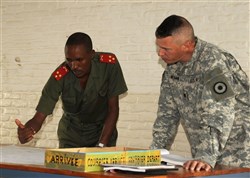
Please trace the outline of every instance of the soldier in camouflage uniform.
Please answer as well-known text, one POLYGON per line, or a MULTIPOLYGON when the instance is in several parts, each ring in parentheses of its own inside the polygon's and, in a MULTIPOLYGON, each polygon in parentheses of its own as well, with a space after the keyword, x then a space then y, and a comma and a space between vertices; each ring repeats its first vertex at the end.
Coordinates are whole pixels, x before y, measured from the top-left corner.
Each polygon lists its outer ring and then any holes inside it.
POLYGON ((58 126, 59 148, 66 148, 73 147, 116 146, 117 132, 116 125, 119 113, 119 95, 127 91, 127 87, 118 61, 114 54, 110 53, 96 52, 92 49, 92 43, 91 39, 87 34, 81 33, 73 33, 68 39, 65 46, 65 53, 66 61, 61 64, 53 73, 43 89, 41 97, 37 107, 35 116, 24 125, 17 119, 16 123, 18 126, 18 135, 21 143, 25 143, 31 140, 34 134, 39 131, 47 115, 52 113, 60 96, 61 98, 64 112, 58 126))
POLYGON ((160 148, 170 149, 177 133, 178 126, 181 123, 184 129, 191 147, 191 152, 194 159, 189 161, 184 164, 184 168, 191 170, 209 170, 218 164, 241 167, 250 167, 250 114, 249 79, 236 60, 232 55, 214 45, 195 37, 192 25, 183 17, 172 15, 165 19, 156 30, 156 43, 158 50, 158 54, 167 65, 162 77, 161 89, 158 106, 157 118, 153 127, 153 140, 151 145, 151 149, 160 148))

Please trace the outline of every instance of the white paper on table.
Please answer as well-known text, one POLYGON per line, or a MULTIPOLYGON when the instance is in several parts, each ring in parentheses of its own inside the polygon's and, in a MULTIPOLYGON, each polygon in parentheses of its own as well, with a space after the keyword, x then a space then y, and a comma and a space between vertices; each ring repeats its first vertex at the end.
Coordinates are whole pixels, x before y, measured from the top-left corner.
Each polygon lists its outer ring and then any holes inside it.
POLYGON ((0 148, 0 163, 12 163, 23 164, 27 164, 44 165, 44 163, 45 157, 44 159, 45 153, 45 149, 33 147, 20 146, 12 145, 1 145, 0 148))

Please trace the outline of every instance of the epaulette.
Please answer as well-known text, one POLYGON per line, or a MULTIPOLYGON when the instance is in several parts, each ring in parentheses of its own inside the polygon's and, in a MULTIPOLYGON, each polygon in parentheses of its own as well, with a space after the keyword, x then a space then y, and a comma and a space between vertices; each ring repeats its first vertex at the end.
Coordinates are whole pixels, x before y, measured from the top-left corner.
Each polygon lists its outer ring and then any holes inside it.
POLYGON ((69 72, 69 71, 66 66, 62 66, 59 68, 52 74, 56 80, 59 80, 69 72))
POLYGON ((100 56, 100 62, 107 63, 111 63, 112 64, 116 63, 116 56, 114 54, 110 53, 101 53, 100 56))

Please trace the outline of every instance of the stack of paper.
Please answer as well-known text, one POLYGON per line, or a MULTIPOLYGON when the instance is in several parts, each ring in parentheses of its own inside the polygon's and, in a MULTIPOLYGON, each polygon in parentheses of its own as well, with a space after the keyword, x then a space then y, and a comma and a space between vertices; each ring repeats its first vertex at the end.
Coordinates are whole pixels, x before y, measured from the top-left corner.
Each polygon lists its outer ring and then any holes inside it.
POLYGON ((165 163, 166 164, 176 165, 183 166, 184 163, 189 160, 192 160, 192 158, 186 158, 182 156, 173 154, 170 154, 167 150, 161 149, 161 161, 165 163))
POLYGON ((185 158, 185 157, 173 154, 170 154, 168 150, 164 149, 160 149, 161 153, 161 160, 162 164, 144 164, 126 163, 108 164, 100 164, 103 166, 103 170, 105 171, 114 170, 128 171, 137 172, 145 172, 161 170, 173 170, 178 169, 178 166, 183 166, 184 163, 189 160, 192 160, 192 158, 185 158))
POLYGON ((178 169, 173 165, 164 165, 160 164, 148 165, 141 165, 125 163, 123 164, 102 164, 103 168, 104 171, 115 170, 127 171, 138 172, 146 172, 150 171, 165 170, 169 170, 178 169))
POLYGON ((14 145, 1 145, 0 148, 0 163, 8 163, 25 164, 44 165, 44 157, 45 149, 40 148, 14 145))

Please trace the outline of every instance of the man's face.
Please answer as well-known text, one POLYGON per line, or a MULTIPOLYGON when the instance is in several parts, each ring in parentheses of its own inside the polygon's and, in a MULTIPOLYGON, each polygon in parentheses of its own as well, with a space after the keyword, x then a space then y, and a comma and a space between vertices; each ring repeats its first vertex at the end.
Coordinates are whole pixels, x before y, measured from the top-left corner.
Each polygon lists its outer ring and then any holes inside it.
POLYGON ((181 46, 177 44, 172 36, 167 36, 169 37, 161 38, 157 38, 156 41, 157 50, 158 56, 160 56, 163 61, 164 61, 168 64, 172 64, 177 62, 182 61, 182 56, 183 54, 181 46))
POLYGON ((66 61, 69 66, 77 78, 81 78, 89 74, 91 69, 91 61, 94 54, 94 51, 87 51, 84 45, 70 45, 65 47, 65 55, 66 61))

